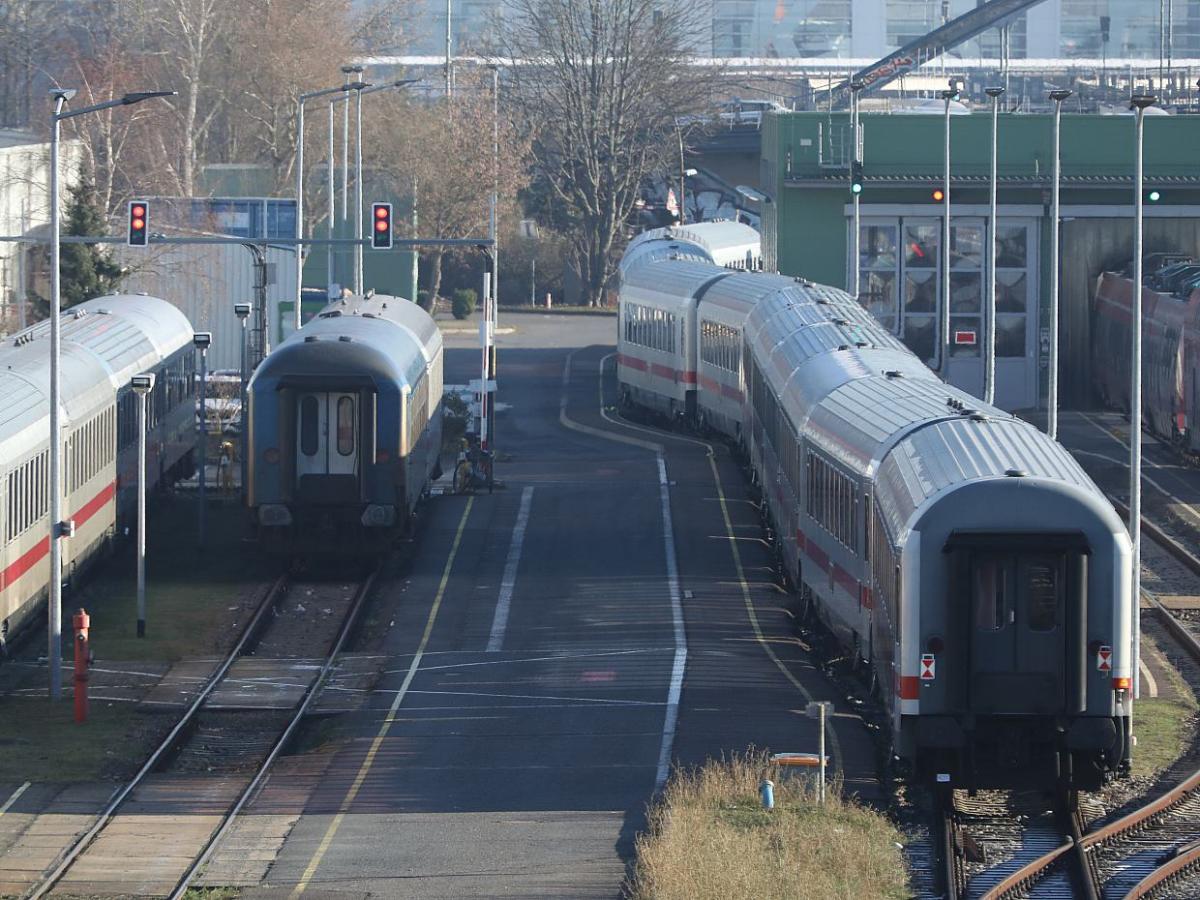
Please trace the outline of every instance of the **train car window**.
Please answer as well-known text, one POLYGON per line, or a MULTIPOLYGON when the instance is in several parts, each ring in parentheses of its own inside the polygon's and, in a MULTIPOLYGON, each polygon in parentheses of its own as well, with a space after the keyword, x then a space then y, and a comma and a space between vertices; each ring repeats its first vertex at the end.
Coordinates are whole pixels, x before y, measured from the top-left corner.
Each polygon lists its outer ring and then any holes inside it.
POLYGON ((1059 590, 1058 566, 1049 561, 1029 564, 1027 573, 1028 617, 1030 629, 1036 631, 1052 631, 1058 626, 1059 590))
POLYGON ((350 397, 344 396, 338 399, 337 410, 337 449, 339 454, 343 456, 350 456, 354 450, 354 400, 350 397))
POLYGON ((997 631, 1003 629, 1010 619, 1009 569, 1001 559, 976 558, 974 567, 973 590, 974 620, 976 629, 982 631, 997 631))
POLYGON ((306 456, 314 456, 318 448, 318 401, 315 396, 309 395, 302 398, 300 413, 300 450, 306 456))

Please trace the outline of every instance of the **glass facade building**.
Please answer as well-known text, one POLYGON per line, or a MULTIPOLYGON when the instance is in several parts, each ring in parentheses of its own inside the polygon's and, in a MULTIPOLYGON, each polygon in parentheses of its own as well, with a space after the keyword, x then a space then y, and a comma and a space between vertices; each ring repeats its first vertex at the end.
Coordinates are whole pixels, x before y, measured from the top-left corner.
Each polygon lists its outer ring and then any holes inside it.
MULTIPOLYGON (((711 19, 711 41, 705 49, 715 57, 750 57, 876 59, 978 5, 976 0, 702 0, 711 19)), ((1168 35, 1169 54, 1176 58, 1200 58, 1200 0, 1165 0, 1166 20, 1160 24, 1160 3, 1149 0, 1045 0, 1011 23, 1009 51, 1012 58, 1158 58, 1163 35, 1168 35)), ((450 0, 452 47, 457 56, 487 50, 496 13, 503 8, 503 0, 450 0)), ((442 55, 445 51, 447 0, 414 0, 415 14, 405 18, 407 43, 402 52, 415 55, 442 55)), ((993 30, 955 49, 951 56, 996 58, 1000 53, 997 32, 993 30)), ((367 6, 372 0, 357 0, 367 6)))

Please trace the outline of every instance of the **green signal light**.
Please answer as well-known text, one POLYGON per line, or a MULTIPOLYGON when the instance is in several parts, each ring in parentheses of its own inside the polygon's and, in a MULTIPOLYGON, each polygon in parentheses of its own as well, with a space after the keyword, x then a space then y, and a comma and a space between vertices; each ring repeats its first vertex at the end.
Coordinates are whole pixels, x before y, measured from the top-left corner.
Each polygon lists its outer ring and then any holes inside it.
POLYGON ((858 183, 853 183, 851 186, 851 192, 854 194, 861 194, 863 189, 862 184, 858 183))
POLYGON ((1152 190, 1148 193, 1147 198, 1150 202, 1155 203, 1159 202, 1161 198, 1161 193, 1157 190, 1152 190))

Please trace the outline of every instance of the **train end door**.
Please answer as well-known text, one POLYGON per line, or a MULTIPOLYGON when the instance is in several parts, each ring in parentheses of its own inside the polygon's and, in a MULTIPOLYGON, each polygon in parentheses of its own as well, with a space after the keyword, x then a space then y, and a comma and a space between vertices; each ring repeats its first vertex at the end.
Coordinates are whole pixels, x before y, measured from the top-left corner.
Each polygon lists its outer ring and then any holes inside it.
POLYGON ((357 392, 333 391, 329 392, 300 392, 297 397, 296 434, 296 492, 301 501, 317 504, 357 503, 361 498, 361 398, 357 392))

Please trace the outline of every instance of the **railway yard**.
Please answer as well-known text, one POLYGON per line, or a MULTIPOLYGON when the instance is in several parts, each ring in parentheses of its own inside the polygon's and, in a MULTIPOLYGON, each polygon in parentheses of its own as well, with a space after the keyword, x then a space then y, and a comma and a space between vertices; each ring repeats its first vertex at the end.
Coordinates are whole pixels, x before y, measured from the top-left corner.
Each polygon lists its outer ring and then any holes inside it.
MULTIPOLYGON (((1177 701, 1164 743, 1182 739, 1182 755, 1100 792, 1060 796, 1018 791, 902 791, 898 810, 879 774, 878 718, 860 685, 792 625, 793 610, 744 475, 723 445, 621 418, 615 407, 610 318, 522 315, 500 340, 508 405, 497 424, 500 489, 464 497, 443 492, 440 481, 422 509, 416 534, 376 567, 364 565, 269 576, 270 566, 240 587, 222 656, 106 665, 104 643, 94 644, 93 705, 134 707, 157 727, 155 742, 120 779, 0 782, 0 895, 23 896, 247 896, 619 896, 647 807, 672 765, 689 766, 747 748, 812 752, 817 734, 804 709, 811 700, 833 700, 830 758, 846 792, 896 816, 906 832, 910 890, 918 897, 1145 897, 1149 878, 1171 879, 1156 896, 1195 897, 1200 751, 1194 700, 1200 693, 1200 564, 1190 555, 1200 533, 1200 472, 1152 442, 1148 447, 1145 515, 1142 698, 1177 701)), ((1066 413, 1062 437, 1102 488, 1123 502, 1125 421, 1113 414, 1066 413)), ((449 333, 446 382, 466 382, 477 357, 469 336, 449 333)), ((9 663, 7 708, 18 706, 37 663, 9 663)))

